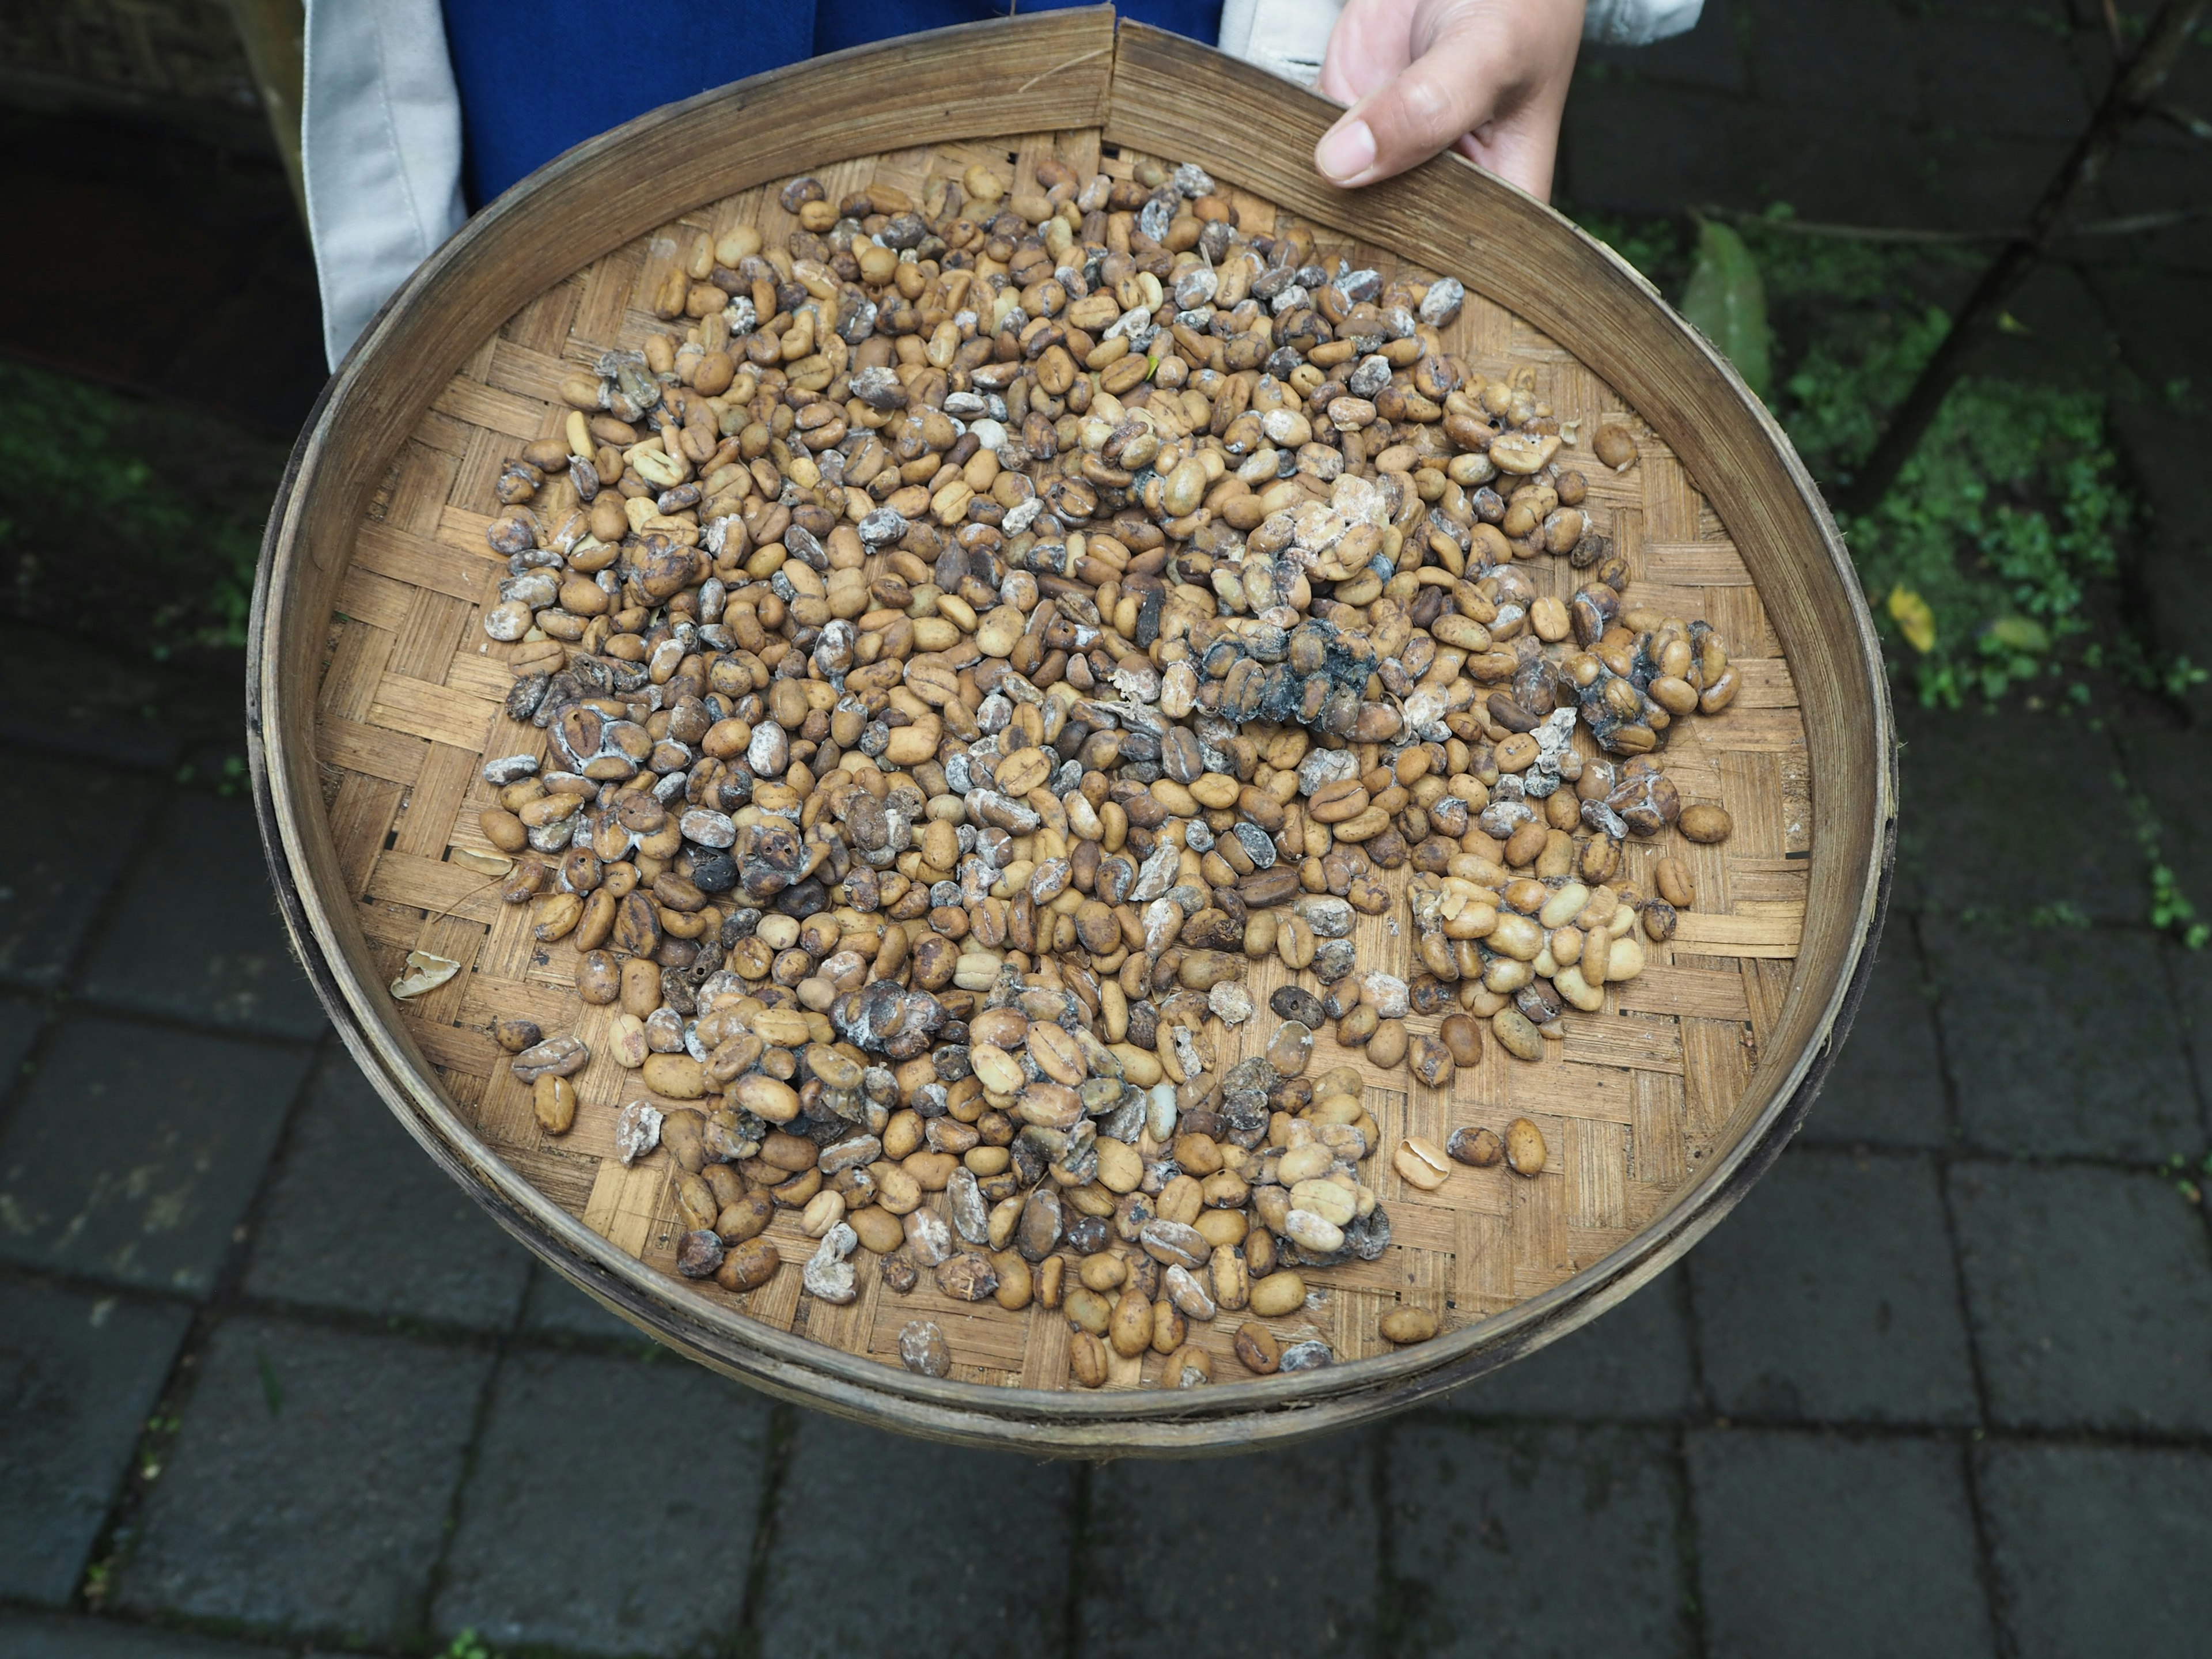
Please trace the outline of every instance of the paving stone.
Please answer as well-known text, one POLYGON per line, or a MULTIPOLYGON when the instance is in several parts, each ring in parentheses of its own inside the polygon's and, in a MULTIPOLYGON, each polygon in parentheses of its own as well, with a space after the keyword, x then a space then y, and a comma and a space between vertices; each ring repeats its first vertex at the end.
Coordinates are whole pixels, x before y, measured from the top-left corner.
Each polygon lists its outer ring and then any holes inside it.
POLYGON ((1837 1056, 1799 1138, 1807 1142, 1941 1148, 1951 1143, 1935 1019, 1934 994, 1920 968, 1913 917, 1893 908, 1886 924, 1879 956, 1844 1048, 1837 1056))
POLYGON ((1961 1454, 1946 1440, 1900 1438, 1856 1441, 1833 1435, 1780 1431, 1733 1430, 1694 1432, 1688 1439, 1689 1466, 1698 1519, 1698 1575, 1709 1651, 1715 1659, 1816 1659, 1879 1654, 1886 1659, 1966 1659, 1994 1652, 1984 1593, 1978 1576, 1973 1526, 1961 1454))
POLYGON ((1580 1329, 1496 1371, 1460 1387, 1438 1403, 1442 1410, 1478 1416, 1643 1419, 1678 1418, 1695 1404, 1683 1270, 1679 1265, 1580 1329))
POLYGON ((1058 1652, 1063 1645, 1077 1473, 1068 1465, 933 1444, 809 1412, 800 1420, 775 1525, 763 1607, 756 1617, 761 1653, 787 1659, 905 1651, 939 1658, 1058 1652), (954 1540, 992 1539, 988 1552, 963 1549, 954 1540), (869 1563, 865 1575, 851 1571, 857 1559, 869 1563))
POLYGON ((1409 1422, 1390 1434, 1388 1466, 1394 1553, 1384 1618, 1406 1656, 1603 1654, 1613 1659, 1687 1654, 1693 1650, 1686 1620, 1675 1478, 1668 1439, 1662 1432, 1616 1428, 1481 1428, 1409 1422))
POLYGON ((649 1346, 653 1340, 539 1262, 534 1265, 523 1315, 523 1329, 532 1335, 582 1339, 649 1346))
POLYGON ((1923 1157, 1828 1153, 1808 1148, 1791 1150, 1690 1258, 1701 1358, 1717 1411, 1753 1418, 1914 1423, 1971 1423, 1976 1416, 1972 1368, 1936 1170, 1923 1157))
POLYGON ((88 927, 131 854, 145 804, 147 786, 142 779, 101 767, 82 765, 69 769, 69 796, 78 821, 100 826, 91 835, 52 834, 45 807, 53 799, 50 762, 38 757, 16 757, 22 763, 0 770, 0 867, 8 872, 0 887, 0 979, 40 989, 57 985, 79 950, 88 927))
POLYGON ((310 1051, 143 1027, 106 1018, 66 1021, 0 1134, 0 1259, 201 1296, 211 1289, 312 1057, 310 1051))
POLYGON ((1376 1431, 1358 1431, 1277 1450, 1186 1466, 1125 1461, 1100 1466, 1091 1476, 1076 1647, 1088 1659, 1149 1658, 1170 1650, 1218 1659, 1367 1655, 1378 1609, 1378 1540, 1373 1479, 1382 1445, 1376 1431), (1328 1543, 1328 1568, 1317 1572, 1309 1548, 1292 1542, 1323 1537, 1328 1543), (1249 1546, 1223 1553, 1240 1531, 1249 1546))
POLYGON ((2061 902, 2096 921, 2127 924, 2141 921, 2142 872, 2134 841, 2116 821, 2108 834, 2084 836, 2067 813, 2027 810, 2032 803, 2068 799, 2087 789, 2104 798, 2118 758, 2109 739, 2079 720, 2013 711, 1901 709, 1899 720, 1903 736, 1899 866, 1903 902, 1948 914, 2019 915, 2061 902))
POLYGON ((529 1258, 407 1135, 347 1054, 334 1051, 323 1061, 291 1137, 284 1164, 265 1201, 245 1286, 249 1294, 280 1300, 486 1328, 504 1328, 512 1322, 525 1290, 529 1258))
MULTIPOLYGON (((70 1598, 126 1471, 131 1455, 190 1322, 189 1311, 173 1304, 143 1303, 0 1279, 0 1595, 59 1606, 70 1598)), ((9 1650, 0 1626, 0 1651, 9 1650)))
POLYGON ((2212 1257, 2200 1212, 2157 1176, 2101 1169, 1973 1163, 1954 1166, 1949 1178, 1973 1329, 1994 1422, 2008 1426, 2205 1432, 2212 1420, 2212 1257))
POLYGON ((2176 1013, 2161 975, 2159 940, 2147 931, 1961 925, 1930 917, 1923 926, 1932 971, 1942 994, 1938 1012, 1965 1138, 1968 1144, 2022 1155, 2103 1157, 2150 1161, 2202 1149, 2203 1133, 2176 1013))
MULTIPOLYGON (((621 1655, 684 1655, 726 1646, 738 1622, 770 1437, 768 1404, 762 1396, 665 1353, 657 1362, 581 1354, 512 1356, 502 1368, 433 1614, 440 1642, 471 1627, 493 1648, 536 1644, 621 1655)), ((875 1572, 875 1564, 855 1553, 854 1570, 875 1572)))
MULTIPOLYGON (((164 671, 143 648, 129 653, 109 651, 84 634, 31 626, 13 619, 0 623, 0 744, 59 755, 79 765, 87 761, 129 768, 165 768, 174 761, 187 732, 204 727, 217 700, 204 678, 164 671)), ((233 678, 221 688, 222 723, 234 732, 238 726, 238 681, 233 678)), ((71 770, 72 793, 82 773, 71 770)))
POLYGON ((161 831, 135 871, 118 912, 98 944, 85 977, 84 994, 94 1000, 179 1019, 301 1038, 316 1037, 326 1026, 320 1006, 293 957, 276 911, 251 804, 244 800, 185 793, 170 797, 163 809, 161 831))
POLYGON ((0 1098, 14 1084, 25 1057, 36 1037, 46 1014, 39 1005, 9 997, 0 997, 0 1098))
POLYGON ((318 1633, 351 1644, 412 1642, 492 1358, 480 1350, 343 1332, 253 1316, 227 1321, 214 1334, 183 1413, 184 1425, 118 1575, 119 1605, 129 1610, 225 1620, 277 1633, 318 1633))
POLYGON ((276 1659, 290 1651, 197 1636, 155 1626, 137 1626, 107 1618, 0 1612, 0 1652, 11 1659, 276 1659))
POLYGON ((1983 1451, 1981 1487, 2003 1620, 2021 1659, 2072 1659, 2089 1654, 2127 1655, 2128 1659, 2202 1659, 2212 1615, 2212 1457, 2199 1450, 2030 1443, 1992 1444, 1983 1451))

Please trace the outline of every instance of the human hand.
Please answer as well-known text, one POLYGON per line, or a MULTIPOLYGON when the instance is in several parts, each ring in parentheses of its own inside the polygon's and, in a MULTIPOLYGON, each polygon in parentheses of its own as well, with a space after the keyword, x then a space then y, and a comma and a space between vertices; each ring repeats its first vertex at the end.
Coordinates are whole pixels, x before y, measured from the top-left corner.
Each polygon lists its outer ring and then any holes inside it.
POLYGON ((1450 147, 1541 199, 1549 195, 1562 112, 1583 29, 1584 0, 1347 0, 1332 33, 1316 89, 1352 106, 1316 147, 1316 168, 1337 185, 1357 186, 1387 179, 1450 147))

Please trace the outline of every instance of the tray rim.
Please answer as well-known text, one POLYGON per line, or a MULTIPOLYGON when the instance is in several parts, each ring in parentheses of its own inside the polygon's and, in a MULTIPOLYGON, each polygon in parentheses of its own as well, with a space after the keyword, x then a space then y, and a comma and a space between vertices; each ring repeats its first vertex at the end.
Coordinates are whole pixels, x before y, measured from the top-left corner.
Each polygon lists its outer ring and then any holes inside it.
MULTIPOLYGON (((308 562, 304 504, 332 465, 338 439, 391 410, 376 401, 378 360, 478 261, 497 258, 526 216, 626 148, 663 141, 702 115, 776 117, 781 106, 848 97, 851 77, 921 84, 916 100, 984 52, 1044 66, 1014 92, 1014 102, 948 99, 924 143, 1097 125, 1109 141, 1154 145, 1130 132, 1115 94, 1124 64, 1156 75, 1164 65, 1279 106, 1283 125, 1319 137, 1336 106, 1236 59, 1096 8, 962 26, 817 58, 649 112, 550 162, 465 224, 386 303, 325 387, 293 451, 264 534, 249 637, 246 728, 254 804, 287 930, 345 1046, 411 1135, 509 1234, 611 1311, 695 1359, 779 1396, 938 1439, 1085 1456, 1230 1452, 1298 1438, 1410 1407, 1567 1334, 1641 1287, 1711 1231, 1774 1160, 1806 1116, 1863 993, 1888 897, 1896 845, 1896 749, 1887 678, 1866 601, 1833 521, 1785 434, 1723 357, 1620 258, 1544 204, 1450 155, 1356 199, 1302 173, 1272 180, 1242 157, 1219 169, 1245 188, 1340 228, 1354 200, 1457 194, 1507 212, 1583 260, 1654 328, 1752 419, 1817 534, 1855 621, 1859 665, 1871 687, 1869 853, 1857 873, 1844 966, 1826 998, 1815 1042, 1802 1042, 1758 1116, 1632 1238, 1549 1290, 1432 1342, 1292 1377, 1226 1382, 1189 1392, 1048 1390, 923 1378, 694 1298, 553 1204, 457 1115, 377 980, 349 959, 362 938, 351 902, 334 908, 312 885, 315 833, 329 840, 320 797, 297 787, 316 765, 311 730, 301 756, 274 715, 285 707, 284 635, 308 562), (1042 80, 1066 72, 1090 104, 1054 98, 1048 118, 1027 125, 1021 100, 1042 80)), ((811 166, 903 146, 864 128, 865 143, 813 142, 811 166)), ((772 167, 672 210, 679 213, 788 171, 772 167)), ((568 260, 576 270, 640 234, 633 229, 568 260)), ((1200 138, 1176 154, 1204 161, 1221 156, 1200 138)), ((672 216, 666 199, 653 198, 654 226, 672 216)), ((1527 300, 1491 295, 1525 316, 1527 300)))

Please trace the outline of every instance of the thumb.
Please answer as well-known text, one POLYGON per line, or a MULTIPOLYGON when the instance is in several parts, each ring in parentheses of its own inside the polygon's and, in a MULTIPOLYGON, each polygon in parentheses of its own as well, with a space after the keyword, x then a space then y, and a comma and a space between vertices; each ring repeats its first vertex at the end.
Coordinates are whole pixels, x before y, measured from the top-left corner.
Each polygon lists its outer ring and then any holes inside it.
POLYGON ((1389 82, 1358 103, 1325 135, 1316 149, 1316 166, 1332 182, 1345 188, 1364 185, 1418 166, 1504 112, 1500 105, 1516 100, 1510 55, 1480 12, 1455 18, 1432 41, 1427 50, 1389 82))

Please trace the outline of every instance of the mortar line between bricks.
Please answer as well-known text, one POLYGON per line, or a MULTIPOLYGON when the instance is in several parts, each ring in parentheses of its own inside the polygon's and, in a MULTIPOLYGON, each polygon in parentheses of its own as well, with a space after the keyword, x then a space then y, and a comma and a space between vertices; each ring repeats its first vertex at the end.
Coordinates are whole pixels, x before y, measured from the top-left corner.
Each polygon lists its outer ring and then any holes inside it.
POLYGON ((1692 1266, 1694 1249, 1680 1261, 1679 1312, 1684 1323, 1686 1346, 1692 1395, 1692 1414, 1710 1418, 1717 1414, 1717 1408, 1707 1374, 1697 1309, 1692 1266))
MULTIPOLYGON (((376 1338, 399 1336, 427 1346, 497 1347, 500 1334, 480 1328, 425 1320, 416 1316, 295 1302, 238 1292, 223 1296, 212 1290, 204 1297, 18 1262, 0 1262, 0 1282, 27 1282, 95 1296, 122 1296, 148 1306, 168 1305, 217 1312, 226 1317, 252 1316, 322 1330, 376 1338)), ((586 1351, 634 1357, 636 1349, 615 1340, 554 1334, 523 1345, 551 1352, 586 1351)))
POLYGON ((1668 1437, 1676 1508, 1676 1562, 1680 1614, 1686 1627, 1692 1659, 1705 1659, 1711 1650, 1700 1573, 1701 1556, 1693 1481, 1689 1464, 1687 1443, 1688 1428, 1679 1423, 1672 1427, 1668 1437))
POLYGON ((1088 1458, 1077 1461, 1072 1478, 1068 1562, 1063 1599, 1060 1650, 1064 1659, 1079 1659, 1082 1640, 1081 1607, 1087 1583, 1086 1566, 1090 1543, 1092 1488, 1097 1466, 1088 1458))
MULTIPOLYGON (((228 1319, 227 1304, 240 1299, 239 1292, 274 1179, 289 1149, 319 1069, 319 1060, 311 1059, 284 1110, 278 1131, 242 1217, 234 1228, 231 1240, 210 1292, 195 1311, 160 1392, 152 1418, 135 1441, 119 1488, 112 1497, 102 1525, 86 1559, 72 1605, 92 1609, 92 1574, 100 1563, 113 1563, 120 1541, 134 1524, 151 1483, 140 1474, 167 1440, 151 1424, 172 1420, 179 1425, 189 1406, 201 1358, 216 1329, 228 1319)), ((316 1047, 325 1050, 336 1039, 328 1033, 316 1047)))
MULTIPOLYGON (((71 1626, 111 1626, 165 1634, 182 1633, 249 1644, 272 1655, 291 1655, 296 1659, 313 1659, 320 1650, 313 1642, 295 1638, 240 1637, 235 1627, 224 1623, 202 1627, 189 1620, 166 1616, 150 1617, 118 1612, 88 1613, 72 1607, 58 1607, 0 1594, 0 1613, 15 1613, 64 1621, 71 1626)), ((348 1659, 410 1659, 398 1650, 369 1647, 348 1647, 348 1659)))
MULTIPOLYGON (((1986 1499, 1975 1448, 1994 1421, 1984 1364, 1967 1283, 1952 1185, 1953 1152, 1946 1148, 1933 1154, 1945 1241, 1951 1257, 1953 1288, 1966 1345, 1977 1419, 1960 1452, 1974 1538, 1976 1572, 1984 1596, 1993 1643, 2000 1656, 2015 1654, 2019 1646, 2011 1632, 1996 1569, 1986 1499)), ((1920 917, 1916 912, 1909 919, 1908 929, 1921 982, 1935 991, 1930 1023, 1947 1121, 1954 1146, 1960 1139, 1963 1112, 1942 1014, 1946 989, 1932 975, 1920 917)))
MULTIPOLYGON (((1677 1568, 1684 1618, 1688 1628, 1692 1654, 1702 1659, 1709 1650, 1700 1575, 1701 1565, 1692 1477, 1688 1461, 1686 1425, 1678 1420, 1670 1425, 1669 1448, 1677 1494, 1677 1568)), ((1682 1261, 1679 1279, 1680 1315, 1683 1322, 1692 1397, 1691 1413, 1711 1421, 1717 1418, 1717 1406, 1707 1375, 1695 1295, 1692 1253, 1682 1261)))
MULTIPOLYGON (((136 1007, 125 1004, 56 988, 46 993, 29 993, 51 999, 54 1016, 59 1020, 95 1015, 144 1028, 195 1038, 220 1040, 268 1050, 295 1051, 319 1044, 324 1039, 321 1031, 311 1036, 291 1036, 256 1028, 228 1025, 136 1007)), ((23 988, 0 985, 0 990, 23 988)))
POLYGON ((1375 1608, 1370 1625, 1371 1650, 1377 1659, 1396 1659, 1404 1640, 1404 1600, 1397 1592, 1397 1552, 1389 1471, 1399 1425, 1394 1422, 1384 1425, 1371 1449, 1370 1487, 1376 1517, 1376 1564, 1374 1589, 1375 1608))
POLYGON ((41 1024, 14 1076, 0 1093, 0 1136, 7 1133, 56 1038, 75 988, 89 965, 94 952, 116 919, 130 880, 149 852, 159 816, 151 801, 141 806, 129 836, 127 852, 94 901, 87 927, 66 961, 61 964, 52 984, 36 992, 45 1004, 41 1024))
POLYGON ((2139 1428, 2116 1429, 2076 1425, 1994 1427, 1981 1430, 1954 1421, 1789 1417, 1748 1413, 1704 1418, 1611 1416, 1573 1417, 1526 1413, 1475 1413, 1422 1407, 1407 1413, 1397 1421, 1478 1431, 1532 1427, 1588 1428, 1599 1425, 1651 1431, 1670 1431, 1680 1427, 1844 1434, 1855 1439, 1911 1441, 1980 1433, 1984 1443, 2008 1445, 2067 1445, 2116 1449, 2212 1451, 2212 1434, 2139 1428))
POLYGON ((764 1649, 761 1626, 781 1493, 791 1462, 799 1428, 798 1407, 779 1399, 770 1407, 769 1446, 738 1626, 726 1646, 733 1659, 779 1659, 764 1649))
POLYGON ((531 1278, 526 1275, 507 1327, 495 1337, 492 1362, 486 1369, 447 1508, 438 1547, 425 1582, 416 1624, 422 1636, 434 1644, 438 1635, 434 1615, 436 1603, 449 1577, 451 1553, 465 1518, 466 1498, 472 1484, 496 1395, 513 1345, 520 1334, 530 1307, 531 1278))
MULTIPOLYGON (((170 683, 161 689, 165 700, 173 704, 198 699, 178 697, 179 691, 197 692, 205 697, 208 708, 224 704, 238 711, 240 720, 210 730, 179 733, 174 758, 161 760, 106 750, 87 754, 87 738, 81 734, 53 733, 36 726, 13 723, 0 730, 0 753, 22 750, 34 756, 155 777, 174 784, 177 769, 193 746, 228 738, 244 748, 243 710, 239 694, 245 677, 242 661, 236 675, 166 663, 159 665, 158 677, 170 683)), ((106 643, 99 635, 66 634, 61 635, 96 649, 106 643)), ((11 630, 24 625, 12 621, 3 625, 11 630)))

